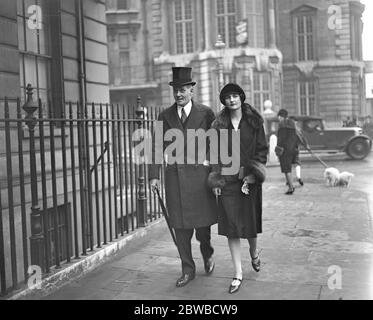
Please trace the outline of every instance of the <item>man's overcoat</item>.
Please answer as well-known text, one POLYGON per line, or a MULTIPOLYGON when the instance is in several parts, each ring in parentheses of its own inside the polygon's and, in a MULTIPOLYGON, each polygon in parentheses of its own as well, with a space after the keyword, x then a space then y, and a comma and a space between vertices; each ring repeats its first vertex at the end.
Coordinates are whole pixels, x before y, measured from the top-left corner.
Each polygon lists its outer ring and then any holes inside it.
MULTIPOLYGON (((178 229, 189 229, 205 227, 217 223, 217 216, 214 196, 207 184, 207 180, 210 169, 208 165, 198 162, 198 144, 197 139, 189 138, 188 140, 187 130, 199 130, 208 131, 215 117, 213 112, 209 107, 196 103, 192 100, 192 108, 189 116, 184 126, 181 122, 177 112, 177 105, 175 104, 165 110, 159 115, 158 120, 163 123, 163 138, 167 132, 173 132, 178 136, 178 141, 182 136, 183 140, 182 145, 174 140, 170 141, 163 140, 163 146, 159 145, 159 141, 155 143, 153 150, 153 157, 155 151, 175 149, 174 146, 178 145, 179 151, 184 148, 184 156, 176 163, 170 163, 170 157, 168 157, 165 167, 165 185, 167 209, 169 213, 171 227, 178 229), (195 143, 194 152, 188 151, 187 145, 192 146, 192 139, 195 143), (195 164, 187 164, 187 158, 191 159, 195 154, 195 164)), ((149 165, 149 179, 159 179, 160 165, 149 165)), ((209 148, 207 143, 206 151, 209 148)))

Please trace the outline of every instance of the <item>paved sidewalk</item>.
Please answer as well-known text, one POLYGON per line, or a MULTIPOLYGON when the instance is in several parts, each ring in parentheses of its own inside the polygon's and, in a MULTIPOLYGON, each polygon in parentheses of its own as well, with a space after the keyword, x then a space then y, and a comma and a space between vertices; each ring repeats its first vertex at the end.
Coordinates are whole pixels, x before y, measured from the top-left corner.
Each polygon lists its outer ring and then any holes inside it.
POLYGON ((193 251, 197 268, 196 278, 185 287, 176 289, 175 282, 180 275, 181 266, 177 251, 164 223, 153 229, 143 238, 128 246, 111 260, 80 279, 71 282, 43 299, 78 299, 169 300, 264 299, 298 299, 302 300, 349 299, 373 299, 373 239, 369 206, 369 196, 361 186, 368 187, 368 172, 364 176, 364 170, 372 170, 362 168, 362 182, 355 181, 349 189, 327 188, 322 179, 322 172, 318 164, 307 164, 303 170, 306 184, 303 188, 297 187, 293 196, 284 195, 286 188, 278 167, 269 168, 269 178, 264 185, 263 232, 258 239, 258 246, 261 250, 262 270, 258 273, 254 272, 251 266, 247 242, 242 240, 242 252, 244 272, 244 281, 239 292, 232 295, 227 293, 233 270, 226 239, 217 235, 217 226, 213 227, 212 241, 215 248, 216 268, 211 276, 205 275, 197 241, 193 237, 193 251), (342 288, 333 290, 328 287, 328 281, 333 285, 341 284, 342 288), (341 270, 341 283, 334 281, 332 277, 337 277, 341 270))

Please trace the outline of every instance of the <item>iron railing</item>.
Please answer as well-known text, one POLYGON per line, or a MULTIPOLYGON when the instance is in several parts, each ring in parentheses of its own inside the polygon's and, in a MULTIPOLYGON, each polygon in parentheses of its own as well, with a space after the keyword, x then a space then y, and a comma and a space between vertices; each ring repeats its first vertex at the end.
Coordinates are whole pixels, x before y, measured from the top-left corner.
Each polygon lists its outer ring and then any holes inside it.
POLYGON ((29 278, 29 266, 38 266, 45 275, 62 266, 130 233, 161 216, 159 203, 149 188, 146 166, 136 163, 133 152, 134 143, 131 138, 133 131, 141 127, 152 131, 161 108, 150 108, 147 113, 147 119, 141 119, 141 100, 137 100, 139 105, 130 107, 110 104, 88 104, 83 106, 78 103, 67 103, 66 108, 67 114, 57 119, 51 112, 48 118, 43 117, 41 100, 36 106, 29 91, 29 101, 23 106, 19 99, 12 100, 4 98, 0 102, 0 144, 0 292, 3 296, 16 289, 29 278))

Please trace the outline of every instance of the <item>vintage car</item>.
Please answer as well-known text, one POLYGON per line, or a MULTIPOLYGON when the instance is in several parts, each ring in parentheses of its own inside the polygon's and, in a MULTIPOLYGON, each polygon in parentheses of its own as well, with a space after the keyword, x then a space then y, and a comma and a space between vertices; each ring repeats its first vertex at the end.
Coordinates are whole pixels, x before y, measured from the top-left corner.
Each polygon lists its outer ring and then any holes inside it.
MULTIPOLYGON (((372 141, 370 137, 363 134, 362 129, 358 127, 327 128, 325 125, 325 121, 320 117, 312 116, 290 116, 296 123, 296 124, 308 142, 310 149, 314 152, 333 153, 344 152, 353 159, 361 160, 368 156, 371 151, 372 141)), ((276 134, 278 129, 278 117, 266 118, 266 126, 268 138, 271 134, 276 134)), ((302 146, 300 150, 304 149, 302 146)))

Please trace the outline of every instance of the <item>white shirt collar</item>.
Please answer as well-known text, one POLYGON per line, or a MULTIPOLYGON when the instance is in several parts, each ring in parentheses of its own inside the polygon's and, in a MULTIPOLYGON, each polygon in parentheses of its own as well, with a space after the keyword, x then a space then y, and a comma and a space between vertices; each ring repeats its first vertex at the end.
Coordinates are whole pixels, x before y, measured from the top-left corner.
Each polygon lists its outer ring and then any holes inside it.
MULTIPOLYGON (((184 106, 184 110, 187 116, 188 117, 191 111, 192 105, 192 99, 188 104, 184 106)), ((178 106, 178 113, 180 119, 181 117, 181 111, 182 107, 178 106)))

